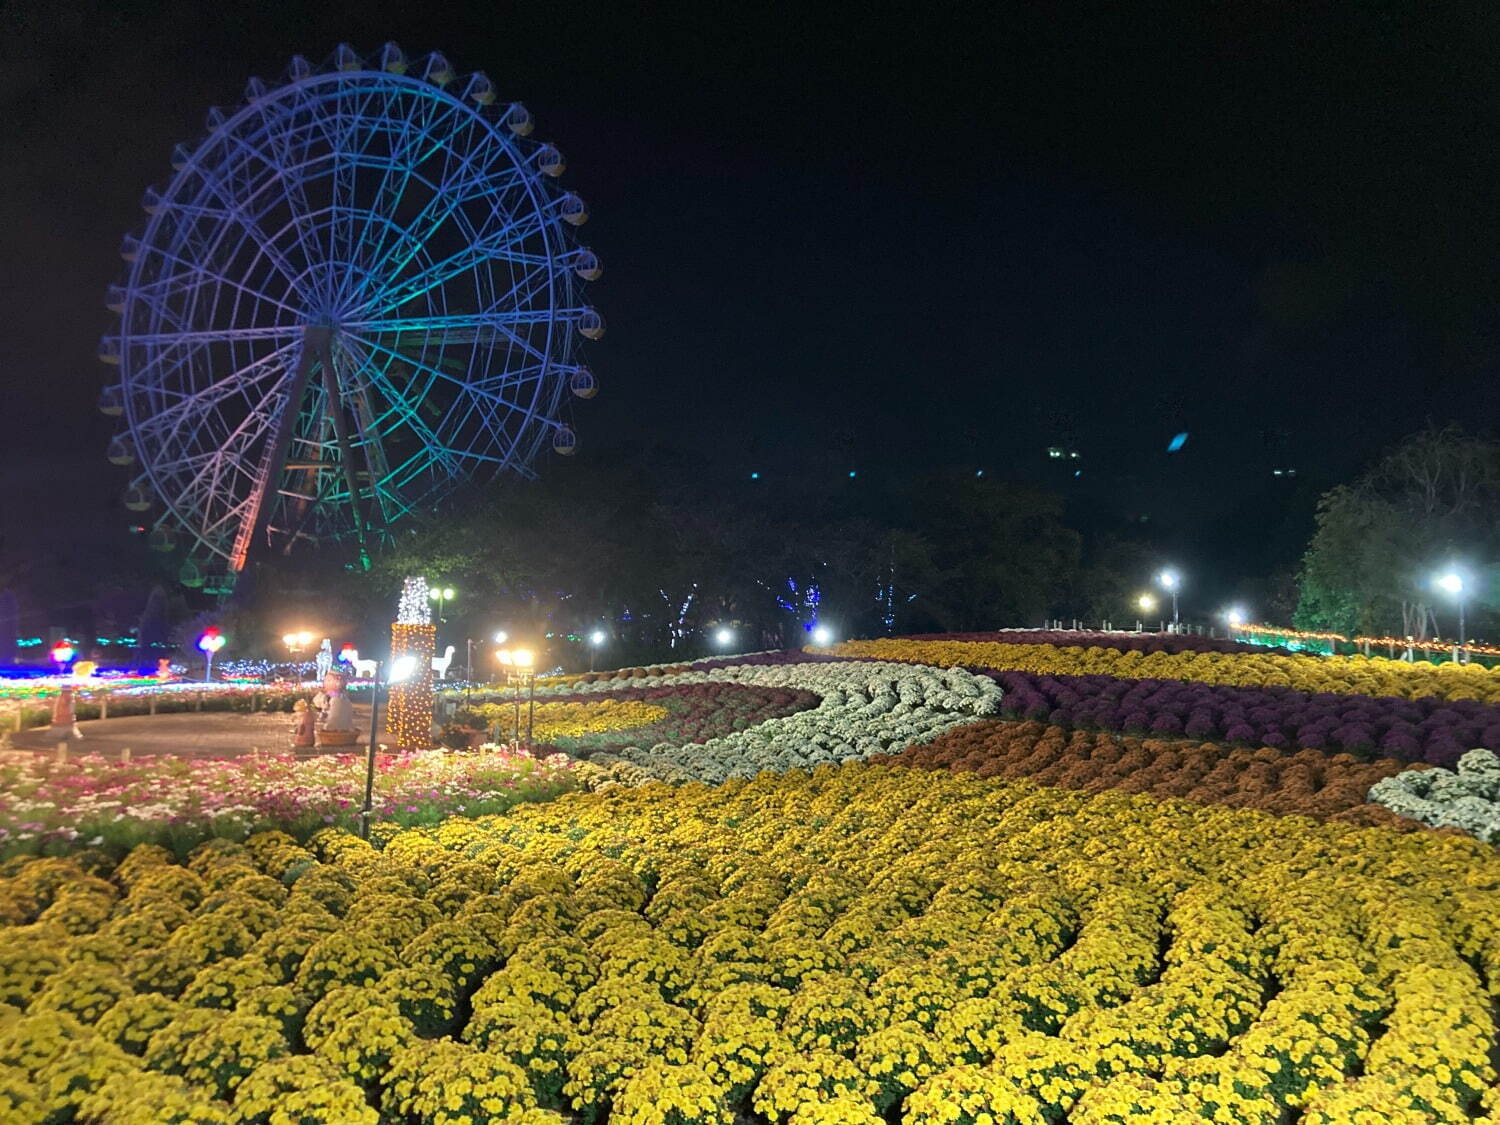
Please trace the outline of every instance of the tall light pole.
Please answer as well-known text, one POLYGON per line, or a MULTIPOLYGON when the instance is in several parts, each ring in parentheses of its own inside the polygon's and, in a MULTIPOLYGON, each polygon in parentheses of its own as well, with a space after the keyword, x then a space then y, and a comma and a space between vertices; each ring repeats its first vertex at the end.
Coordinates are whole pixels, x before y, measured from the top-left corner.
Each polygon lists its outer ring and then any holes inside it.
POLYGON ((594 672, 596 657, 598 650, 607 641, 607 636, 603 630, 596 629, 589 635, 590 661, 590 673, 594 672))
MULTIPOLYGON (((1156 610, 1158 602, 1155 596, 1148 592, 1140 595, 1137 600, 1137 606, 1143 615, 1147 617, 1156 610)), ((1141 632, 1142 622, 1138 620, 1137 632, 1141 632)))
POLYGON ((1162 570, 1158 577, 1159 584, 1170 593, 1172 604, 1172 612, 1173 632, 1178 631, 1180 624, 1178 597, 1178 592, 1180 585, 1180 578, 1176 571, 1170 568, 1162 570))
POLYGON ((390 663, 388 676, 382 681, 382 663, 377 661, 372 687, 371 726, 366 758, 366 771, 363 802, 360 814, 359 834, 362 839, 368 839, 372 813, 374 780, 378 743, 380 695, 382 683, 386 686, 402 682, 409 678, 416 667, 416 658, 408 654, 395 659, 390 663))
POLYGON ((438 603, 438 623, 443 623, 443 606, 455 597, 455 590, 451 587, 440 587, 432 584, 429 589, 429 598, 438 603))
POLYGON ((527 649, 518 649, 511 654, 513 663, 519 674, 517 686, 516 703, 517 737, 519 741, 519 721, 520 689, 523 684, 528 687, 527 737, 525 746, 529 753, 531 748, 534 726, 534 707, 535 657, 533 652, 527 649))
POLYGON ((1456 663, 1462 659, 1461 654, 1466 645, 1465 610, 1464 594, 1465 586, 1462 576, 1455 571, 1450 571, 1439 576, 1435 582, 1437 587, 1455 598, 1457 604, 1458 622, 1458 642, 1454 649, 1454 658, 1456 663))

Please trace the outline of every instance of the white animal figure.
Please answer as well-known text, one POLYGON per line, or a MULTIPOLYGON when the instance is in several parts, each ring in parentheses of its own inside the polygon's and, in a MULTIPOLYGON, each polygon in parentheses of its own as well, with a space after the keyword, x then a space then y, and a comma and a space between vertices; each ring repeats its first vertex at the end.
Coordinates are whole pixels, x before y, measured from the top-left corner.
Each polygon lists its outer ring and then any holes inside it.
POLYGON ((455 653, 454 645, 448 645, 443 657, 434 656, 431 661, 432 669, 437 675, 439 679, 445 679, 455 653))
POLYGON ((373 678, 376 674, 378 662, 374 660, 361 660, 356 649, 347 650, 348 663, 353 667, 356 677, 362 679, 373 678))

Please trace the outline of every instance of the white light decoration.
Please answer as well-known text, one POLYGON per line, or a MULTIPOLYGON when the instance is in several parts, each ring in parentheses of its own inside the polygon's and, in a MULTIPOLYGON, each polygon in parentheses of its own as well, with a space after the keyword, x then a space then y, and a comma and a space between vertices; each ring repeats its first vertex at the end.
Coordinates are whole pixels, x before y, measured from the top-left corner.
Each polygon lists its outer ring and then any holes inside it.
POLYGON ((411 625, 427 625, 431 623, 430 595, 426 579, 419 577, 407 577, 404 582, 398 605, 396 624, 411 625))
POLYGON ((815 644, 825 646, 833 643, 834 637, 832 630, 826 626, 820 625, 812 629, 812 638, 815 644))

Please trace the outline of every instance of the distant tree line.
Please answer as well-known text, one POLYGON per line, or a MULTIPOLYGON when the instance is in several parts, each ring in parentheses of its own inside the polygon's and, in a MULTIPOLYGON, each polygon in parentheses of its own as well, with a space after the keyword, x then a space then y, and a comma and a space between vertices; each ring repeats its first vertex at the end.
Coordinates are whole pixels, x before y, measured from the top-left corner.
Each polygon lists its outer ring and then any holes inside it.
POLYGON ((1299 600, 1293 623, 1299 628, 1350 634, 1412 636, 1419 639, 1456 635, 1456 597, 1437 585, 1438 576, 1455 572, 1463 581, 1470 636, 1482 636, 1496 627, 1500 573, 1500 443, 1453 426, 1425 429, 1396 445, 1356 480, 1326 492, 1318 502, 1316 530, 1302 561, 1298 578, 1299 600))
MULTIPOLYGON (((295 556, 259 566, 225 615, 227 630, 274 653, 278 636, 300 619, 356 635, 389 620, 403 577, 421 574, 458 591, 444 611, 443 641, 460 647, 469 636, 482 643, 499 627, 526 639, 552 634, 561 653, 570 643, 575 662, 587 658, 580 639, 597 629, 607 634, 611 662, 701 654, 721 627, 733 630, 737 650, 801 645, 817 623, 845 637, 1035 625, 1062 614, 1124 620, 1155 561, 1147 545, 1103 531, 1090 537, 1070 526, 1062 497, 1040 488, 957 473, 939 473, 889 488, 865 479, 825 489, 791 482, 727 482, 666 456, 632 458, 629 474, 602 466, 568 466, 537 481, 507 481, 405 524, 366 574, 295 556)), ((374 651, 383 638, 368 635, 363 642, 374 651)))

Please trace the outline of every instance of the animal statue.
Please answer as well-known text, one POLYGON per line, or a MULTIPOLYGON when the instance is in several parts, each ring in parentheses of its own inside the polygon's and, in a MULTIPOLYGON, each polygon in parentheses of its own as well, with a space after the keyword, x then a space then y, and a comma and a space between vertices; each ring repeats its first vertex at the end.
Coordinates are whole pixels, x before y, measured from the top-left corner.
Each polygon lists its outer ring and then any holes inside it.
POLYGON ((320 681, 326 680, 332 667, 334 660, 330 639, 325 637, 316 655, 315 662, 317 677, 320 681))
POLYGON ((448 645, 443 656, 433 656, 431 663, 432 669, 440 679, 446 678, 448 670, 452 662, 456 648, 452 645, 448 645))
POLYGON ((295 721, 292 731, 292 747, 309 748, 315 746, 317 713, 304 699, 297 699, 293 708, 295 721))
POLYGON ((376 674, 378 664, 377 660, 360 660, 358 650, 351 647, 343 650, 346 655, 347 662, 354 670, 356 678, 365 679, 373 678, 376 674))

